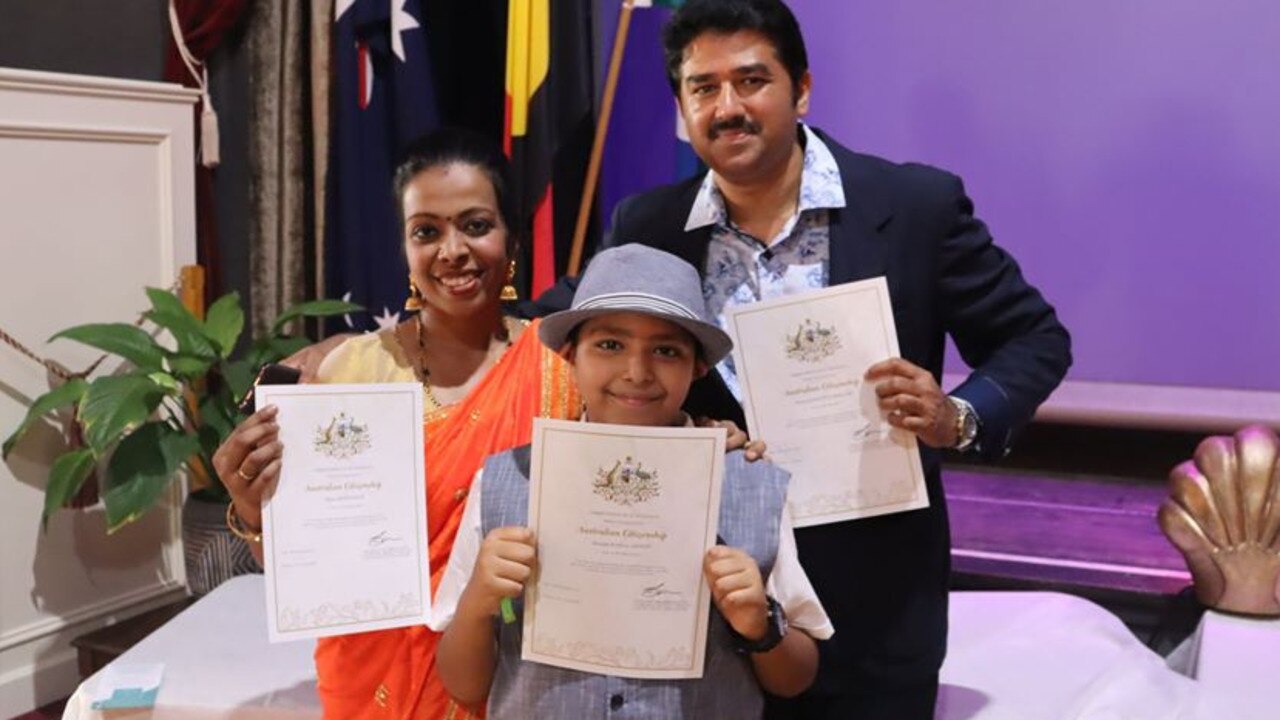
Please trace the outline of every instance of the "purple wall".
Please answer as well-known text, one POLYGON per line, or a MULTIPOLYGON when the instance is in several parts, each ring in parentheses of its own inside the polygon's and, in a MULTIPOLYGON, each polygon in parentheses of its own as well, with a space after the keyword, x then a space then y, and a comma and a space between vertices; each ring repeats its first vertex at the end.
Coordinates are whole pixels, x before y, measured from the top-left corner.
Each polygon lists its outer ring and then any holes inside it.
MULTIPOLYGON (((1280 2, 1265 0, 1074 0, 1070 2, 899 0, 790 0, 806 35, 815 82, 810 120, 854 148, 896 159, 929 162, 961 174, 982 218, 1056 306, 1075 337, 1074 380, 1280 390, 1280 2)), ((657 33, 665 10, 636 11, 607 153, 602 198, 606 212, 624 195, 673 178, 670 96, 663 79, 657 33)), ((611 44, 615 18, 602 18, 602 46, 611 44)))
POLYGON ((1076 362, 1071 379, 1280 391, 1280 4, 1272 0, 1077 0, 1067 3, 984 0, 966 3, 904 0, 887 3, 791 0, 807 39, 814 82, 811 120, 854 148, 901 160, 925 161, 959 173, 1000 244, 1013 251, 1027 274, 1058 307, 1075 338, 1076 362))

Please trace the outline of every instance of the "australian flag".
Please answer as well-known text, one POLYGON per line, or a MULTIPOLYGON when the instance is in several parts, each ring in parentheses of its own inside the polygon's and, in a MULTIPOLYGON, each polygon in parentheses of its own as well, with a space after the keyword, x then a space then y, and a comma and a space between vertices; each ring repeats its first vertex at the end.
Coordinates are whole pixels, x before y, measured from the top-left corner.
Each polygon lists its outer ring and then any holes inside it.
POLYGON ((347 322, 355 329, 364 330, 395 325, 407 294, 408 280, 396 200, 392 191, 392 175, 402 149, 418 136, 438 126, 438 114, 428 56, 428 45, 420 0, 336 0, 333 34, 334 109, 326 192, 325 295, 339 296, 364 306, 370 312, 367 319, 352 316, 347 322))

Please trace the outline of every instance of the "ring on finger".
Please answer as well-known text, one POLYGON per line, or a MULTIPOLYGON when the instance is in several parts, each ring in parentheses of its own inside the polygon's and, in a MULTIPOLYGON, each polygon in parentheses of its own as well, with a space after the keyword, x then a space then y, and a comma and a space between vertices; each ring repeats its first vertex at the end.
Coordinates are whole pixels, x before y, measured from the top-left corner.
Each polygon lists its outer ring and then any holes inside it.
POLYGON ((257 477, 258 473, 249 474, 244 472, 243 466, 237 468, 236 473, 240 478, 246 482, 251 482, 257 477))

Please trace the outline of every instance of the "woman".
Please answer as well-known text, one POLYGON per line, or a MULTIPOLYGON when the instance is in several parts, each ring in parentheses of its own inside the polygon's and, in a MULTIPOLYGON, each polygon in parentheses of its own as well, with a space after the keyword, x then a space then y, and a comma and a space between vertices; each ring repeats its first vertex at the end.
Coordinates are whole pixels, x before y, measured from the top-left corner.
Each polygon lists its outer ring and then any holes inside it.
MULTIPOLYGON (((326 357, 316 373, 320 382, 421 382, 424 394, 430 561, 433 591, 446 565, 472 477, 487 455, 530 442, 532 417, 575 417, 581 402, 561 358, 543 348, 527 322, 503 318, 501 299, 514 271, 515 225, 505 159, 485 138, 462 130, 444 130, 431 134, 414 146, 396 172, 394 185, 403 221, 403 242, 409 269, 410 298, 405 307, 421 309, 417 316, 392 329, 347 339, 326 357)), ((424 626, 322 639, 316 649, 318 688, 327 718, 463 718, 468 713, 452 704, 433 671, 438 636, 424 626)), ((240 425, 214 456, 215 467, 233 496, 234 521, 251 536, 260 532, 262 495, 279 477, 281 450, 273 409, 263 409, 240 425)), ((261 559, 261 543, 251 543, 255 556, 261 559)))

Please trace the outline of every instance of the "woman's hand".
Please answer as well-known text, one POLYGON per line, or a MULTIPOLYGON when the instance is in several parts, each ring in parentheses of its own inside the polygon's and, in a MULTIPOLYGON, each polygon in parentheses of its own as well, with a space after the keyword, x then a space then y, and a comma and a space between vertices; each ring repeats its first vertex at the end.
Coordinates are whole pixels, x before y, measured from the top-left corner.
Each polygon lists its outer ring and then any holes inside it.
POLYGON ((522 594, 525 584, 532 575, 536 564, 536 545, 533 532, 525 527, 500 527, 490 532, 482 542, 471 578, 459 603, 459 612, 466 603, 470 612, 490 616, 499 614, 502 598, 516 598, 522 594))
POLYGON ((754 559, 743 550, 717 544, 708 550, 704 558, 704 575, 712 593, 713 600, 717 608, 736 633, 751 642, 761 641, 768 632, 768 606, 765 589, 758 566, 754 559))
POLYGON ((273 488, 279 477, 283 447, 278 438, 279 428, 276 421, 277 407, 269 406, 256 412, 238 425, 212 456, 215 471, 232 496, 236 514, 248 530, 260 531, 262 527, 262 503, 268 491, 273 488))
POLYGON ((746 431, 740 428, 731 420, 715 420, 705 417, 695 418, 695 426, 703 428, 723 428, 727 431, 726 444, 726 452, 742 449, 748 461, 753 462, 763 458, 767 449, 766 443, 761 440, 750 440, 746 431))

